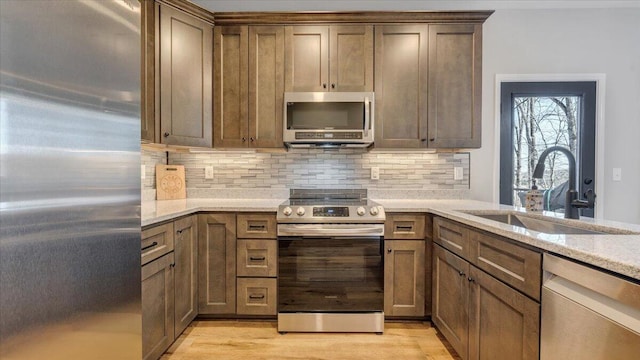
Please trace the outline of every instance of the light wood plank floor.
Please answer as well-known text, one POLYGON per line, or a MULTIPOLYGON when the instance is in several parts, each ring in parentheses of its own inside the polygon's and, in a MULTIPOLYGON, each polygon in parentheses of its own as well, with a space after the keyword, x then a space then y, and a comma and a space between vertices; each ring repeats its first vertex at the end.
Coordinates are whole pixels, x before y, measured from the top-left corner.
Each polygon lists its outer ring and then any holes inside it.
POLYGON ((282 335, 277 332, 277 323, 273 321, 254 321, 202 320, 193 322, 160 360, 246 359, 250 360, 263 359, 311 359, 318 360, 355 359, 378 360, 382 359, 405 360, 421 359, 440 360, 460 360, 455 352, 441 335, 427 322, 385 322, 385 330, 383 335, 370 334, 290 333, 282 335))

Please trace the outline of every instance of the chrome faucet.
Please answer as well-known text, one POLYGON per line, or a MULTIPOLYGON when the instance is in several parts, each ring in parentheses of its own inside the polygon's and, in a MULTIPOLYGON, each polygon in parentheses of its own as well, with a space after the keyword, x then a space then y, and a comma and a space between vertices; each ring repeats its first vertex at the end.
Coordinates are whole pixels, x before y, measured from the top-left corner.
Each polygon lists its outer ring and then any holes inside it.
POLYGON ((579 219, 579 208, 593 208, 595 199, 595 195, 592 189, 589 189, 585 194, 587 200, 580 200, 576 188, 576 163, 575 158, 571 152, 567 148, 559 146, 552 146, 543 151, 534 170, 532 178, 543 178, 545 166, 545 160, 550 153, 556 151, 562 152, 568 158, 569 166, 569 187, 566 193, 565 202, 565 210, 564 217, 570 219, 579 219))

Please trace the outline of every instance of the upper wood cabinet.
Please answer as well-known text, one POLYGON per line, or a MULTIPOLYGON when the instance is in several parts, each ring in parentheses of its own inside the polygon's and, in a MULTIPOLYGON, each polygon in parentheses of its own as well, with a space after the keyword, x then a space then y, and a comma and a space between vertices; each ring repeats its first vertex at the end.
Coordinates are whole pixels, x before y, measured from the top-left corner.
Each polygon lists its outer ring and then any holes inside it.
POLYGON ((214 39, 215 96, 214 103, 214 147, 282 147, 282 131, 284 84, 284 26, 223 26, 215 28, 214 39))
POLYGON ((482 28, 480 24, 431 24, 427 25, 390 25, 376 26, 375 58, 376 128, 375 146, 381 148, 476 148, 481 146, 481 76, 482 28))
POLYGON ((373 25, 332 25, 330 26, 286 26, 285 31, 285 91, 351 91, 360 92, 373 90, 373 25))
POLYGON ((428 90, 427 86, 428 42, 428 25, 382 25, 375 28, 375 99, 376 103, 375 118, 375 147, 380 148, 419 148, 426 147, 427 133, 427 119, 428 113, 427 102, 428 90))
POLYGON ((155 5, 159 16, 159 38, 156 44, 159 48, 160 136, 160 142, 164 144, 212 147, 212 26, 206 22, 166 5, 155 5))
POLYGON ((226 26, 224 27, 215 27, 214 34, 214 60, 215 76, 214 80, 215 88, 214 109, 215 113, 214 118, 214 147, 245 147, 247 140, 247 105, 248 97, 247 89, 248 85, 247 78, 248 63, 247 26, 226 26))
POLYGON ((482 26, 478 24, 438 24, 429 26, 428 87, 428 134, 429 140, 428 147, 435 148, 479 148, 481 144, 481 92, 482 26))

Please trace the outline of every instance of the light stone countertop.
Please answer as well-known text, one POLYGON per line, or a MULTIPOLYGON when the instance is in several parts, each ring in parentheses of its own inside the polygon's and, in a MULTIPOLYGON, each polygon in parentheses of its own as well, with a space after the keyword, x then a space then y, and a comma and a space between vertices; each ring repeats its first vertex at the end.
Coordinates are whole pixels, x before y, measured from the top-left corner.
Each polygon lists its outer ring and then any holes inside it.
MULTIPOLYGON (((558 254, 636 279, 640 280, 640 225, 622 223, 604 220, 583 219, 579 220, 566 220, 556 215, 545 213, 545 215, 557 217, 560 222, 570 225, 596 229, 603 227, 622 229, 639 234, 633 235, 610 235, 606 234, 590 235, 562 235, 541 233, 497 222, 461 212, 469 210, 492 212, 497 210, 524 211, 519 208, 471 200, 448 199, 444 200, 400 200, 371 198, 385 207, 385 212, 427 212, 456 221, 539 248, 546 251, 558 254)), ((142 202, 142 226, 147 226, 202 211, 275 212, 279 204, 285 201, 285 198, 248 199, 218 199, 197 198, 178 200, 148 201, 142 202)))

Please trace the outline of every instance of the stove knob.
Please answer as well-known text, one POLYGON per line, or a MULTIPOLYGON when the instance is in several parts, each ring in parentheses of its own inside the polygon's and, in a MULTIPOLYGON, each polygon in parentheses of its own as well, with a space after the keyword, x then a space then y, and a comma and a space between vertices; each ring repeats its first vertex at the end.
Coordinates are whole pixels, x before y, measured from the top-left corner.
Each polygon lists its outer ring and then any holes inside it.
POLYGON ((358 207, 356 211, 359 216, 361 216, 365 215, 366 211, 364 207, 358 207))
POLYGON ((283 214, 286 216, 290 216, 292 214, 293 210, 289 207, 285 207, 283 210, 283 214))
POLYGON ((297 215, 299 216, 303 216, 305 213, 305 209, 302 207, 298 207, 296 211, 297 215))
POLYGON ((370 214, 374 216, 378 215, 379 211, 378 207, 376 206, 372 207, 371 206, 370 213, 370 214))

